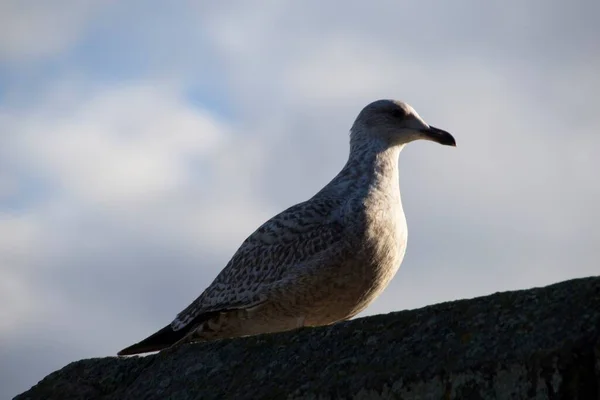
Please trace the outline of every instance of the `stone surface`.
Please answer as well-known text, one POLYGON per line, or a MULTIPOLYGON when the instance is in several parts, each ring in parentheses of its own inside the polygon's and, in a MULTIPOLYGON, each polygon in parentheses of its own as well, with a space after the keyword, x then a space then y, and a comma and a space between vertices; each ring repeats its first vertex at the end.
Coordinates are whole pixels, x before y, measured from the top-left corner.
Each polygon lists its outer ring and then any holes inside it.
POLYGON ((298 331, 187 345, 145 357, 123 358, 110 357, 77 361, 50 375, 15 399, 259 399, 263 398, 322 399, 600 399, 600 276, 563 282, 543 288, 501 293, 474 299, 449 302, 419 309, 369 317, 320 328, 305 328, 298 331))

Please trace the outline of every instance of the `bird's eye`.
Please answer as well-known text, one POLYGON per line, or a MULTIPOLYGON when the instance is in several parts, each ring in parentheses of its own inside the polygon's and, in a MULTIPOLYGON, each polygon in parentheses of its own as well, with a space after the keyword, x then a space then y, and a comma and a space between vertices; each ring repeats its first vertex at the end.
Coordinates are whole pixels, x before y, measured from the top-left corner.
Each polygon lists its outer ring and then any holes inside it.
POLYGON ((402 109, 395 109, 393 110, 392 111, 392 116, 396 118, 402 119, 406 116, 402 109))

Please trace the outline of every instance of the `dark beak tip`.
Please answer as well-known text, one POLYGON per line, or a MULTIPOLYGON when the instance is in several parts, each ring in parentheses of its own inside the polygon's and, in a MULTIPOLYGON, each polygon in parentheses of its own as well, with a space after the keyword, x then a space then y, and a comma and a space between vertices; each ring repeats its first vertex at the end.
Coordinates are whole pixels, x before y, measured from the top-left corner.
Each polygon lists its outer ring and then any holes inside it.
POLYGON ((443 145, 451 146, 452 147, 456 147, 456 142, 454 137, 448 132, 432 126, 430 128, 424 131, 425 135, 431 140, 443 145))

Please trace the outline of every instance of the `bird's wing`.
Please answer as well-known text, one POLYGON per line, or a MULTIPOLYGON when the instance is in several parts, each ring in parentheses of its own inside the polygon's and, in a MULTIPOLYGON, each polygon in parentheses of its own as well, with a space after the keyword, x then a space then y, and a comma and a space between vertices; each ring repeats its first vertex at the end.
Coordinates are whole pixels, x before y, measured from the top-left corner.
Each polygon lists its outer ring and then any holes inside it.
POLYGON ((313 199, 291 207, 267 221, 246 239, 226 266, 207 289, 191 304, 176 317, 171 326, 176 331, 185 327, 201 315, 217 311, 254 307, 265 301, 265 293, 271 287, 292 278, 300 270, 318 259, 319 255, 343 239, 344 222, 340 212, 344 201, 340 199, 313 199))

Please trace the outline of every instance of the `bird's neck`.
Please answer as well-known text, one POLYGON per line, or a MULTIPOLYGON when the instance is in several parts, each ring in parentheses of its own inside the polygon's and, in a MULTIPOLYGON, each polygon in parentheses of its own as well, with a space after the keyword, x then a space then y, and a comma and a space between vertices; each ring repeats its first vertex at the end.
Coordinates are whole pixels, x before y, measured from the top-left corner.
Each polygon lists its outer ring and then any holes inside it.
POLYGON ((360 142, 356 141, 351 142, 349 159, 343 169, 324 190, 338 195, 358 197, 377 195, 391 196, 400 200, 399 185, 398 156, 404 145, 390 146, 382 142, 374 140, 360 142))

